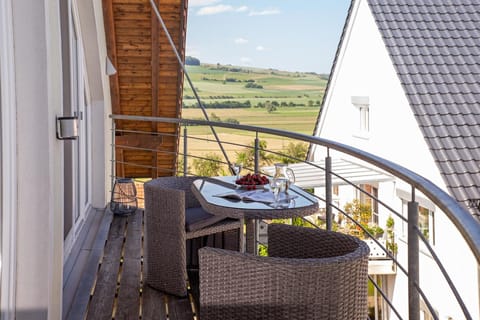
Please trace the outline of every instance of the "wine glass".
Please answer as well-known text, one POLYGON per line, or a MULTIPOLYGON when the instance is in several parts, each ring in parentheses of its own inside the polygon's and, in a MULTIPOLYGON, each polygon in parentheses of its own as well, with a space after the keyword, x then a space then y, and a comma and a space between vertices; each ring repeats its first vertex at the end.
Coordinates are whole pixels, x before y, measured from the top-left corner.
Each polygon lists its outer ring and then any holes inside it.
POLYGON ((274 201, 277 202, 278 198, 279 190, 279 186, 276 178, 271 178, 269 182, 270 186, 270 190, 271 190, 274 196, 274 201))
POLYGON ((280 200, 279 199, 280 192, 286 188, 286 179, 282 178, 272 178, 270 181, 270 187, 272 192, 273 192, 275 204, 276 203, 280 200))
POLYGON ((236 177, 235 179, 238 180, 240 177, 240 173, 242 169, 242 164, 236 163, 235 163, 231 165, 232 172, 234 173, 236 177))

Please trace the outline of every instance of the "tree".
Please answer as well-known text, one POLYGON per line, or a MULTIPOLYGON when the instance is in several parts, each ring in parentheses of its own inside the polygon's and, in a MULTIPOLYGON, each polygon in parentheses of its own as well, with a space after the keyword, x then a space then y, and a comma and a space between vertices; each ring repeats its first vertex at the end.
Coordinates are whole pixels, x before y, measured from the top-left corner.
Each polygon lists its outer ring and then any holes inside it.
MULTIPOLYGON (((179 156, 177 158, 177 175, 179 176, 183 176, 184 170, 184 161, 183 157, 179 156)), ((188 172, 190 168, 189 168, 187 164, 187 172, 188 172)))
POLYGON ((197 158, 193 160, 193 166, 196 174, 202 176, 217 176, 226 175, 222 165, 221 158, 218 154, 214 153, 208 153, 202 158, 197 158))
POLYGON ((294 159, 306 159, 306 155, 308 150, 308 145, 305 143, 301 142, 295 143, 290 141, 286 148, 282 149, 282 153, 286 156, 280 157, 280 162, 288 164, 298 162, 298 161, 294 159))
POLYGON ((272 112, 277 110, 277 109, 268 99, 265 103, 265 107, 268 113, 272 113, 272 112))
MULTIPOLYGON (((254 151, 255 142, 253 141, 250 146, 244 149, 244 151, 238 152, 236 153, 237 155, 236 163, 240 163, 245 168, 254 168, 255 162, 255 149, 254 151)), ((274 160, 274 156, 265 151, 267 148, 267 144, 266 140, 259 140, 259 165, 268 165, 272 164, 274 160)))
POLYGON ((191 56, 187 56, 185 59, 185 63, 186 65, 190 65, 199 66, 200 64, 200 60, 196 58, 191 56))
POLYGON ((263 86, 253 82, 249 82, 245 85, 245 88, 262 89, 263 89, 263 86))
POLYGON ((210 121, 215 121, 219 122, 221 121, 220 117, 218 117, 215 113, 211 113, 210 118, 209 116, 210 121))

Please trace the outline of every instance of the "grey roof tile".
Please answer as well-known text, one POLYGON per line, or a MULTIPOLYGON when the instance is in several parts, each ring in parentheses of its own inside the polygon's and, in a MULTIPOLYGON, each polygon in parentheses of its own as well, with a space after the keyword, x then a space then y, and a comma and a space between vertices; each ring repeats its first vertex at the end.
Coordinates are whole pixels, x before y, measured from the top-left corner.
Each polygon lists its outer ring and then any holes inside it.
POLYGON ((435 160, 449 190, 458 201, 466 201, 473 198, 480 198, 480 7, 478 0, 451 0, 447 1, 425 0, 368 0, 370 8, 375 19, 413 112, 428 144, 435 160))

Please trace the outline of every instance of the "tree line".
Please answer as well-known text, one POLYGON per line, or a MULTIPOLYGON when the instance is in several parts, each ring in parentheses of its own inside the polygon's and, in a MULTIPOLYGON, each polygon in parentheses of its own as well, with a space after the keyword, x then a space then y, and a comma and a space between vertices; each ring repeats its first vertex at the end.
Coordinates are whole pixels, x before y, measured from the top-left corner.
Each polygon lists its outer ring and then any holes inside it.
MULTIPOLYGON (((307 104, 303 103, 288 102, 284 101, 279 102, 275 100, 266 100, 263 102, 258 102, 254 106, 249 99, 243 102, 229 100, 224 101, 219 101, 203 103, 203 106, 208 109, 219 109, 242 108, 252 108, 250 107, 259 108, 265 108, 271 111, 275 111, 279 107, 303 107, 307 106, 312 107, 317 106, 319 107, 321 103, 320 100, 308 100, 307 104)), ((199 108, 198 103, 187 104, 183 103, 183 108, 199 108)))

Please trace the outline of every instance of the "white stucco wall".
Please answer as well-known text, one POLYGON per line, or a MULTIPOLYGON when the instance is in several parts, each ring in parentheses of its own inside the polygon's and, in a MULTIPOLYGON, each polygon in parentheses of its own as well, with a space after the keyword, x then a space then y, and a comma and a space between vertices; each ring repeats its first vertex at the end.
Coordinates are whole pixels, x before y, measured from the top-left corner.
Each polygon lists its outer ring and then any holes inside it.
POLYGON ((61 319, 61 312, 63 253, 63 194, 62 143, 55 139, 55 116, 61 114, 62 106, 62 82, 59 9, 55 1, 24 0, 12 0, 13 10, 14 44, 17 112, 17 136, 18 202, 16 240, 17 259, 16 264, 16 319, 61 319))
MULTIPOLYGON (((447 192, 446 187, 411 110, 366 0, 358 0, 355 5, 352 15, 326 97, 316 135, 353 146, 397 163, 425 177, 447 192), (370 130, 368 135, 358 135, 359 117, 357 109, 351 102, 351 96, 363 96, 369 98, 370 122, 370 130)), ((444 215, 436 210, 435 217, 436 239, 435 248, 445 263, 474 317, 478 316, 479 302, 477 264, 460 235, 444 215)), ((463 318, 461 313, 444 283, 439 280, 438 273, 426 251, 421 252, 421 282, 434 307, 439 311, 442 319, 448 316, 463 318)), ((408 310, 405 279, 399 272, 395 281, 393 294, 394 304, 404 310, 408 310)), ((399 238, 399 260, 406 265, 406 251, 403 238, 399 238)), ((395 209, 400 210, 400 201, 395 200, 395 193, 389 188, 388 192, 395 209)), ((410 194, 411 188, 398 182, 394 186, 410 194)), ((324 158, 324 150, 315 150, 315 157, 324 158)), ((397 219, 396 228, 400 228, 401 222, 397 219)), ((339 157, 335 152, 331 152, 332 157, 339 157)), ((386 190, 380 190, 381 195, 386 190)))
MULTIPOLYGON (((16 131, 7 137, 14 139, 15 147, 7 150, 15 150, 15 157, 8 156, 1 159, 15 159, 14 165, 6 161, 1 165, 8 165, 15 170, 13 178, 1 182, 16 183, 6 185, 13 190, 7 193, 14 196, 14 204, 2 201, 2 245, 9 244, 9 256, 2 246, 2 319, 62 319, 62 313, 64 245, 63 239, 64 198, 64 142, 56 139, 56 117, 63 115, 63 94, 60 13, 59 2, 48 0, 4 0, 0 6, 0 17, 8 16, 11 21, 11 31, 3 18, 0 24, 1 44, 7 43, 7 47, 0 47, 2 72, 2 116, 10 114, 13 109, 16 115, 7 118, 15 121, 7 127, 16 131), (15 82, 6 85, 3 80, 15 82), (4 37, 11 36, 11 40, 6 41, 4 37), (4 204, 10 204, 6 212, 4 204), (9 224, 14 226, 13 230, 8 229, 9 224)), ((94 134, 91 153, 93 166, 92 201, 95 207, 104 207, 107 201, 109 187, 110 149, 105 145, 110 139, 109 123, 110 103, 109 80, 105 72, 106 51, 101 0, 76 1, 86 8, 84 20, 95 24, 86 26, 85 38, 89 43, 88 83, 89 103, 93 115, 92 128, 94 134)))
POLYGON ((444 188, 444 184, 436 168, 432 157, 424 140, 421 132, 411 111, 387 51, 368 7, 367 1, 359 1, 359 5, 353 13, 355 28, 349 28, 344 43, 349 44, 341 50, 334 76, 321 116, 318 136, 348 144, 395 162, 415 172, 419 172, 436 184, 444 188), (355 107, 351 102, 351 96, 368 96, 370 101, 370 133, 367 138, 357 136, 359 119, 355 107))

